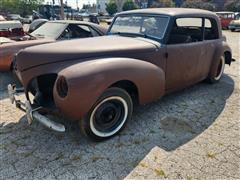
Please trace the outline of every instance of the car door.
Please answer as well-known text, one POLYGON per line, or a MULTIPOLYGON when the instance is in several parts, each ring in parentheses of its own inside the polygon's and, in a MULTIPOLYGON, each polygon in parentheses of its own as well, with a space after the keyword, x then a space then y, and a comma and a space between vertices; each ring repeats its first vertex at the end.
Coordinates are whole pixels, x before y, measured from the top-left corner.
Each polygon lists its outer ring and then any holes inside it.
POLYGON ((187 18, 177 18, 173 24, 174 24, 168 38, 167 47, 167 51, 166 74, 166 90, 171 91, 183 88, 196 82, 200 79, 200 75, 197 69, 198 65, 199 67, 201 57, 204 56, 203 37, 203 18, 187 18))
POLYGON ((197 68, 197 73, 200 74, 201 78, 203 79, 207 77, 209 73, 214 54, 217 46, 221 46, 222 41, 219 36, 219 31, 217 23, 215 19, 211 18, 205 18, 204 21, 204 39, 203 41, 204 55, 205 56, 200 59, 200 64, 197 68))

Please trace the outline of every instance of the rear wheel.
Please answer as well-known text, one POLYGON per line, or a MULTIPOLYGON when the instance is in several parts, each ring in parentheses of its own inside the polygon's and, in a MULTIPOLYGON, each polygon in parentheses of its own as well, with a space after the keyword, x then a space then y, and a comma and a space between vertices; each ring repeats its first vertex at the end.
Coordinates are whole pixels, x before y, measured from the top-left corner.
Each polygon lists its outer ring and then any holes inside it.
POLYGON ((221 78, 223 74, 225 66, 225 59, 222 55, 219 62, 219 63, 217 67, 217 71, 216 71, 215 75, 212 76, 208 78, 208 80, 210 83, 214 83, 218 82, 221 78))
POLYGON ((102 95, 97 102, 85 117, 80 121, 80 125, 82 130, 85 135, 93 140, 98 141, 104 140, 109 138, 115 135, 121 131, 125 126, 127 121, 131 118, 133 106, 132 99, 126 91, 122 89, 113 87, 106 90, 102 95))
POLYGON ((231 29, 231 32, 234 32, 235 30, 236 29, 231 29))

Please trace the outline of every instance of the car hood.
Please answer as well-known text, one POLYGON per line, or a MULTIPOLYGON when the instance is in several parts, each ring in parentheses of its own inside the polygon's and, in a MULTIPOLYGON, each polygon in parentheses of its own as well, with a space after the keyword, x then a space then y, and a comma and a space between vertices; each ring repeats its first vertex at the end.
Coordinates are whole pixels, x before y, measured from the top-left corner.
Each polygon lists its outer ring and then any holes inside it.
POLYGON ((38 39, 40 40, 36 39, 38 40, 33 40, 19 41, 15 41, 10 43, 2 44, 0 47, 0 52, 9 51, 14 52, 24 48, 32 46, 37 45, 53 42, 56 40, 50 39, 38 39))
POLYGON ((100 36, 102 37, 89 38, 74 40, 63 41, 42 45, 27 48, 20 52, 17 57, 17 65, 19 70, 21 71, 37 66, 45 64, 66 61, 80 60, 85 61, 90 58, 111 57, 127 57, 131 52, 131 54, 139 52, 143 53, 156 50, 158 42, 153 41, 142 38, 135 38, 115 36, 100 36))

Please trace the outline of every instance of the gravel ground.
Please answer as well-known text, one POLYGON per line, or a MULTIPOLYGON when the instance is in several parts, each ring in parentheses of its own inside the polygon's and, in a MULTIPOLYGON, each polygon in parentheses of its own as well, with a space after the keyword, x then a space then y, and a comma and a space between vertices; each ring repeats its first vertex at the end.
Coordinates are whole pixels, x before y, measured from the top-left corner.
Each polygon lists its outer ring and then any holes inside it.
POLYGON ((26 118, 23 113, 12 106, 7 98, 7 94, 5 88, 8 83, 14 81, 9 73, 0 73, 0 80, 0 179, 123 179, 157 179, 161 178, 174 179, 240 179, 240 123, 239 74, 240 70, 239 55, 240 33, 224 32, 233 50, 233 54, 236 61, 230 67, 226 66, 225 75, 218 84, 210 85, 203 82, 184 90, 167 96, 156 102, 135 109, 132 120, 128 124, 127 128, 119 135, 107 141, 100 143, 94 143, 81 136, 75 124, 66 124, 67 132, 63 134, 54 132, 44 128, 41 124, 35 123, 31 126, 28 126, 26 118))

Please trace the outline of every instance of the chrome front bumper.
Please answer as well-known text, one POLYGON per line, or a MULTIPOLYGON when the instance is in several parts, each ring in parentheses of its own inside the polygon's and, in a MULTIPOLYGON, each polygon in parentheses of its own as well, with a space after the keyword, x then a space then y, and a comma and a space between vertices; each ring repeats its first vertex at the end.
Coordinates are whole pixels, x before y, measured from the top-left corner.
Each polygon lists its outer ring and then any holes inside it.
POLYGON ((25 112, 29 125, 31 125, 34 119, 35 120, 36 120, 45 126, 55 131, 61 132, 65 132, 65 126, 61 124, 51 120, 47 117, 43 115, 38 112, 42 107, 38 107, 33 109, 29 100, 26 100, 24 104, 21 100, 17 100, 16 97, 17 94, 21 92, 25 92, 23 88, 17 88, 13 85, 9 84, 8 87, 8 92, 9 98, 12 104, 14 104, 15 102, 16 107, 25 112))

